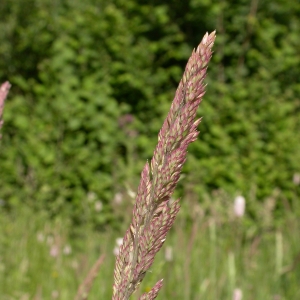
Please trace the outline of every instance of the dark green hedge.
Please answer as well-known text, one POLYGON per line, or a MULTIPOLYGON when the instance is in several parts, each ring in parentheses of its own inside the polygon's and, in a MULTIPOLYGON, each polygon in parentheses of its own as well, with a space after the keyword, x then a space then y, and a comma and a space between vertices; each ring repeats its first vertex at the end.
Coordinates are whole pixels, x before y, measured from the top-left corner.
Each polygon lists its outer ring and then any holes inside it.
POLYGON ((220 2, 196 0, 187 1, 91 0, 86 1, 8 0, 0 3, 0 41, 0 81, 8 79, 13 86, 5 108, 3 134, 0 156, 0 197, 9 205, 25 203, 57 213, 67 206, 73 216, 80 221, 91 218, 100 224, 113 219, 111 204, 114 195, 128 185, 135 189, 139 173, 145 160, 151 157, 158 131, 167 112, 191 49, 197 45, 205 32, 217 29, 215 52, 209 71, 207 94, 198 114, 204 116, 199 140, 191 146, 185 171, 187 175, 180 188, 181 193, 192 193, 201 199, 201 194, 221 188, 233 195, 237 193, 249 194, 254 192, 258 200, 268 196, 279 188, 287 198, 299 196, 299 188, 292 183, 293 174, 300 173, 300 124, 299 120, 300 104, 300 41, 299 37, 300 19, 300 4, 296 1, 224 1, 220 2), (103 203, 103 211, 99 214, 93 210, 96 201, 103 203))

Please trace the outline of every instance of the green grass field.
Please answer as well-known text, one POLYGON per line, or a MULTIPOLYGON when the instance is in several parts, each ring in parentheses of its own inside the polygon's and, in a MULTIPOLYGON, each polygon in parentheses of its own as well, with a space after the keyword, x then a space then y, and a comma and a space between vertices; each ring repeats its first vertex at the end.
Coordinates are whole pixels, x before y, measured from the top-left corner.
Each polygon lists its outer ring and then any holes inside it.
MULTIPOLYGON (((283 300, 300 299, 300 232, 299 201, 286 205, 285 211, 278 221, 274 220, 276 199, 268 199, 263 203, 247 203, 247 208, 257 212, 257 222, 247 215, 239 219, 232 214, 232 201, 228 198, 220 196, 204 200, 201 204, 191 203, 187 200, 183 200, 182 210, 163 248, 139 290, 132 299, 137 299, 140 294, 153 286, 159 279, 164 278, 164 286, 157 299, 232 299, 234 289, 240 289, 243 294, 243 300, 283 300)), ((121 237, 125 227, 119 232, 107 229, 103 232, 93 230, 88 224, 74 229, 68 219, 61 216, 51 220, 45 212, 34 212, 24 207, 19 207, 9 213, 2 207, 0 211, 0 300, 58 299, 65 300, 73 300, 78 287, 100 254, 105 254, 105 259, 98 276, 94 282, 89 299, 111 299, 113 278, 114 257, 113 250, 116 245, 116 238, 121 237)))

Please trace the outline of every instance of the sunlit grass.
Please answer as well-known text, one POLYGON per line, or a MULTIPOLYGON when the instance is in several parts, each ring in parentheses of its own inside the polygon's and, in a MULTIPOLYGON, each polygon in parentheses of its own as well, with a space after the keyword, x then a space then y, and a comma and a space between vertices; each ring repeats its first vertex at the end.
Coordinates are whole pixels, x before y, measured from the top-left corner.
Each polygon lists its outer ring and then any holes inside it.
MULTIPOLYGON (((262 203, 251 204, 259 217, 256 221, 246 215, 241 218, 234 217, 231 199, 219 195, 202 201, 201 205, 185 200, 180 214, 163 248, 141 286, 140 292, 148 291, 159 278, 164 278, 164 285, 158 299, 232 299, 234 289, 241 289, 243 293, 243 300, 288 299, 300 299, 299 279, 300 275, 300 266, 298 258, 300 251, 299 234, 300 230, 299 205, 298 200, 287 208, 278 222, 273 219, 275 205, 268 205, 269 199, 262 203)), ((110 299, 112 292, 114 257, 113 251, 116 238, 122 236, 123 232, 108 230, 98 233, 87 224, 77 228, 72 227, 67 217, 61 216, 51 220, 46 212, 34 212, 24 207, 19 207, 8 213, 2 208, 0 212, 0 294, 2 300, 56 299, 67 300, 74 299, 78 287, 100 254, 105 254, 105 260, 94 283, 89 299, 110 299)), ((132 299, 138 299, 136 294, 132 299)))

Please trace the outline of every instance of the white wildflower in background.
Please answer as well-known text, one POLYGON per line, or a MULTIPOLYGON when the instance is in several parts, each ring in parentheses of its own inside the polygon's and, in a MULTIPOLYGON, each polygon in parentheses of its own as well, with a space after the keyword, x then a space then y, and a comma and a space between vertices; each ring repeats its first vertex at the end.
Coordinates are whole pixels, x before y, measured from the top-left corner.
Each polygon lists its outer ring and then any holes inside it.
POLYGON ((116 257, 119 253, 119 250, 121 246, 123 243, 123 238, 117 238, 116 241, 116 246, 114 248, 113 252, 116 257))
POLYGON ((135 199, 136 195, 136 193, 130 189, 128 188, 127 192, 130 198, 135 199))
POLYGON ((98 212, 102 210, 103 206, 102 202, 100 201, 96 201, 94 207, 95 211, 98 212))
POLYGON ((165 260, 169 262, 173 261, 173 248, 171 246, 167 246, 165 250, 165 260))
POLYGON ((120 193, 116 193, 114 197, 114 203, 118 205, 120 205, 122 203, 123 199, 123 195, 120 193))
POLYGON ((243 294, 241 289, 237 288, 235 290, 234 288, 233 299, 234 300, 242 300, 243 294))
POLYGON ((246 204, 245 199, 244 197, 239 195, 239 196, 236 197, 234 201, 234 213, 236 217, 243 217, 243 216, 245 212, 245 206, 246 204))
POLYGON ((43 241, 44 243, 45 238, 44 234, 42 232, 38 232, 37 234, 37 238, 38 242, 42 243, 43 241))
POLYGON ((90 201, 90 203, 95 201, 97 197, 96 193, 91 191, 90 190, 87 194, 87 199, 89 203, 90 201))
POLYGON ((72 249, 70 245, 65 245, 65 247, 63 249, 63 253, 66 255, 68 255, 72 253, 72 249))
POLYGON ((115 246, 113 250, 113 254, 116 256, 119 255, 119 247, 115 246))
POLYGON ((293 183, 296 185, 300 185, 300 174, 299 173, 295 173, 293 176, 293 183))
POLYGON ((59 292, 57 290, 53 290, 55 291, 51 291, 53 292, 51 293, 52 299, 58 299, 59 296, 59 292))
POLYGON ((123 238, 117 238, 116 240, 116 244, 120 247, 123 243, 123 238))

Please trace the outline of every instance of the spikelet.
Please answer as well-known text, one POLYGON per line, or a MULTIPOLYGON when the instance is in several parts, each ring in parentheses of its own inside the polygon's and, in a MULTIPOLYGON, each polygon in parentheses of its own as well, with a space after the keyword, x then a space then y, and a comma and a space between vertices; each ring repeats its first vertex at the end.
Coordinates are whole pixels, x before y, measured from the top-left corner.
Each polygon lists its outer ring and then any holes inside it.
MULTIPOLYGON (((197 139, 198 134, 197 127, 202 119, 196 119, 197 109, 205 93, 205 87, 204 80, 206 75, 207 67, 212 55, 212 48, 215 38, 215 31, 210 34, 206 33, 198 47, 192 52, 177 90, 169 112, 158 135, 158 142, 150 163, 146 163, 142 172, 134 207, 132 222, 124 237, 123 242, 116 260, 114 275, 113 300, 127 300, 140 284, 153 262, 156 254, 161 248, 180 208, 179 199, 172 202, 171 197, 178 182, 183 165, 186 159, 188 145, 197 139)), ((151 291, 141 296, 141 300, 150 300, 155 299, 162 285, 162 281, 158 281, 151 291)))

